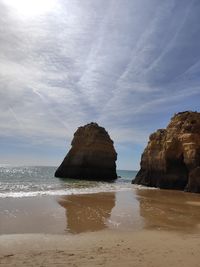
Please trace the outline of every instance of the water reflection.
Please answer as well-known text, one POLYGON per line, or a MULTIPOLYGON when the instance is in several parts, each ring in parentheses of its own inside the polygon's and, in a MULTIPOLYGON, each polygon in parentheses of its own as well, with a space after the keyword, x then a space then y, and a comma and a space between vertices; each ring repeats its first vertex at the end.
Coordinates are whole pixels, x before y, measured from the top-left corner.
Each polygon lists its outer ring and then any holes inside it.
POLYGON ((126 230, 133 231, 137 231, 143 229, 153 229, 174 230, 184 232, 192 232, 199 233, 200 229, 200 195, 196 194, 186 193, 178 191, 162 190, 134 189, 129 191, 116 192, 66 196, 58 198, 58 203, 65 208, 66 220, 67 227, 66 228, 67 232, 75 234, 85 232, 102 230, 106 228, 113 230, 118 230, 122 231, 126 230))
POLYGON ((102 193, 100 194, 96 194, 74 195, 66 196, 58 199, 59 204, 66 209, 67 231, 71 233, 80 233, 90 231, 96 231, 101 230, 107 227, 107 222, 111 215, 112 210, 115 205, 115 193, 102 193))
POLYGON ((144 228, 151 228, 184 231, 188 232, 200 230, 200 196, 196 194, 187 193, 178 191, 162 190, 136 190, 137 198, 139 202, 140 210, 140 214, 144 219, 144 228))

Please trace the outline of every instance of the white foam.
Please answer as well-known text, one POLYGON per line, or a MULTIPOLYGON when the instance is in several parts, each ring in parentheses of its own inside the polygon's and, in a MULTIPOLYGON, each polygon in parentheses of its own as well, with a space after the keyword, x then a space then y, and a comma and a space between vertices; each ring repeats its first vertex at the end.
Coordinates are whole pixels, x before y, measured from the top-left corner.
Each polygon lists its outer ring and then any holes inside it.
POLYGON ((89 194, 106 192, 110 192, 127 191, 136 189, 147 190, 154 190, 158 188, 147 187, 139 185, 134 185, 130 184, 124 185, 115 184, 109 185, 111 184, 107 185, 102 185, 98 187, 84 188, 77 188, 54 190, 34 191, 24 192, 26 191, 12 192, 12 191, 0 193, 0 198, 21 198, 25 197, 46 196, 54 196, 71 195, 76 194, 74 195, 83 194, 89 194))

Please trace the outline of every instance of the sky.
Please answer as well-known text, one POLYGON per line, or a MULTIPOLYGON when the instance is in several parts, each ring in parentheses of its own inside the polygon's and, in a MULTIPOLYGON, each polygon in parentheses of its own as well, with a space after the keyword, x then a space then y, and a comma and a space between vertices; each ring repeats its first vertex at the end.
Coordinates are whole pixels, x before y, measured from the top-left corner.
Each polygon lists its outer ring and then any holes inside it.
POLYGON ((59 165, 69 149, 73 135, 77 128, 90 122, 95 122, 106 128, 114 142, 115 148, 118 154, 117 169, 139 169, 141 155, 148 141, 149 135, 157 129, 166 127, 170 119, 176 112, 188 110, 200 111, 200 0, 194 0, 150 0, 8 0, 0 0, 0 164, 23 165, 59 165))

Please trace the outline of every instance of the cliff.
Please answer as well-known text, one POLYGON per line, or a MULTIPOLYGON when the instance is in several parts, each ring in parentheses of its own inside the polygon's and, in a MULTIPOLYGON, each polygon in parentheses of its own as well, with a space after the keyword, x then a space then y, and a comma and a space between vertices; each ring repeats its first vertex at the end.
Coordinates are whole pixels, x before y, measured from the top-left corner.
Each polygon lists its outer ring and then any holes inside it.
POLYGON ((160 129, 156 132, 150 135, 149 142, 142 155, 141 162, 141 168, 132 183, 148 186, 170 189, 176 189, 199 193, 200 193, 200 113, 189 111, 184 112, 180 112, 173 117, 166 129, 160 129))
POLYGON ((113 143, 109 135, 105 129, 101 127, 96 123, 91 123, 79 128, 75 133, 71 144, 72 146, 70 150, 59 167, 55 173, 55 177, 61 177, 82 179, 95 180, 113 180, 117 178, 116 170, 116 166, 117 154, 114 148, 113 143))

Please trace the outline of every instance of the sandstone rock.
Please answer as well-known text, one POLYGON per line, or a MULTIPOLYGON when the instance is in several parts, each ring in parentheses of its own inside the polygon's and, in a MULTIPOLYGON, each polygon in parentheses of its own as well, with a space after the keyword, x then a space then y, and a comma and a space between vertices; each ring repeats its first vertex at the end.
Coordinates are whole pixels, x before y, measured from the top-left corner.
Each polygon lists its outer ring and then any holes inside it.
POLYGON ((189 111, 184 112, 180 112, 173 117, 166 129, 160 129, 156 132, 150 135, 149 142, 142 155, 141 162, 141 168, 132 183, 155 187, 170 189, 175 189, 184 190, 192 192, 200 192, 200 113, 189 111))
POLYGON ((114 148, 113 143, 109 135, 105 129, 101 127, 96 123, 91 123, 79 128, 75 133, 71 144, 72 147, 65 158, 60 166, 57 170, 55 174, 56 177, 75 178, 79 179, 98 180, 113 180, 117 178, 116 169, 116 164, 117 154, 114 148))

